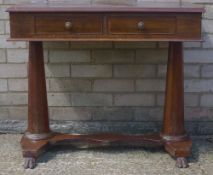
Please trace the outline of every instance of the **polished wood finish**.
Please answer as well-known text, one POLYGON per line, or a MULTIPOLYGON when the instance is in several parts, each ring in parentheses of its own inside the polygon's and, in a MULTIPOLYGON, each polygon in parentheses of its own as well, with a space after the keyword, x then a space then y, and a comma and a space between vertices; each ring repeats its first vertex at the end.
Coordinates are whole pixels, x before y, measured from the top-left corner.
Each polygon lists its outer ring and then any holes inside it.
POLYGON ((10 12, 11 38, 12 40, 45 41, 56 41, 60 40, 65 41, 98 41, 96 40, 105 41, 180 41, 197 41, 201 40, 201 13, 194 13, 184 14, 174 13, 128 13, 130 12, 116 14, 118 13, 85 13, 83 14, 75 13, 24 13, 10 12), (66 22, 72 22, 72 28, 68 30, 65 26, 66 22), (142 30, 138 28, 138 23, 144 22, 144 29, 142 30), (25 18, 25 22, 20 22, 25 18))
POLYGON ((90 15, 84 14, 86 15, 63 14, 49 15, 41 14, 43 15, 35 16, 34 21, 35 19, 35 34, 45 34, 52 34, 56 35, 60 34, 67 35, 86 34, 102 34, 103 29, 102 24, 102 19, 100 16, 91 14, 90 15), (64 25, 68 22, 72 23, 72 28, 71 26, 68 30, 64 25))
POLYGON ((29 45, 29 65, 28 69, 29 77, 29 101, 28 106, 29 111, 28 116, 29 116, 28 121, 29 119, 28 127, 27 131, 35 134, 47 133, 50 131, 49 126, 48 114, 47 101, 46 85, 45 76, 44 66, 43 53, 42 42, 30 42, 29 45))
POLYGON ((134 136, 135 135, 109 134, 105 133, 101 134, 81 135, 64 134, 56 133, 54 134, 53 134, 51 138, 47 139, 38 140, 36 141, 23 136, 21 143, 23 152, 23 156, 26 158, 25 167, 26 168, 34 168, 36 165, 36 160, 40 154, 44 152, 46 150, 51 146, 58 145, 68 145, 73 146, 77 148, 95 148, 93 147, 124 146, 130 147, 137 146, 135 147, 144 146, 162 146, 166 144, 161 138, 159 134, 136 135, 134 136))
POLYGON ((130 12, 132 13, 139 12, 139 13, 143 12, 156 13, 154 12, 183 13, 200 13, 204 12, 204 8, 202 6, 188 3, 162 2, 149 1, 145 1, 141 2, 142 1, 130 2, 131 3, 126 2, 126 3, 110 0, 102 0, 102 2, 83 1, 79 0, 80 1, 72 0, 61 0, 59 1, 46 2, 30 3, 25 3, 10 7, 7 11, 10 12, 49 12, 47 13, 56 12, 76 12, 80 13, 91 12, 102 12, 100 13, 107 12, 111 13, 114 12, 130 12))
POLYGON ((164 113, 163 130, 161 134, 162 138, 166 141, 165 150, 171 155, 177 158, 176 166, 180 168, 184 168, 188 167, 187 160, 186 162, 185 157, 190 156, 191 152, 192 142, 190 138, 186 133, 184 125, 184 87, 183 83, 184 78, 183 71, 183 46, 182 42, 170 42, 169 45, 168 59, 167 68, 167 79, 166 83, 165 104, 164 113))
POLYGON ((201 17, 204 9, 200 7, 183 4, 171 3, 138 3, 130 5, 94 4, 81 4, 79 0, 71 3, 38 3, 18 5, 8 9, 10 16, 11 40, 16 41, 20 40, 25 41, 29 41, 29 101, 28 128, 21 141, 22 148, 25 159, 25 168, 34 168, 36 165, 36 158, 50 146, 64 144, 83 147, 112 146, 163 146, 168 153, 177 159, 176 166, 180 168, 184 168, 188 166, 186 158, 191 155, 191 151, 192 141, 186 133, 184 126, 184 101, 183 78, 183 54, 182 41, 201 41, 201 17), (55 133, 51 132, 49 127, 48 110, 46 90, 42 43, 44 41, 169 41, 168 67, 167 74, 166 92, 163 128, 161 133, 141 135, 104 134, 79 135, 55 133))
POLYGON ((182 43, 180 42, 175 42, 177 43, 170 42, 169 45, 168 63, 167 68, 166 94, 165 101, 165 106, 167 106, 164 111, 164 126, 162 135, 166 138, 165 139, 169 138, 172 139, 172 137, 177 137, 184 136, 186 133, 184 127, 184 101, 183 72, 183 52, 182 43))
POLYGON ((137 14, 139 15, 119 15, 109 16, 108 19, 108 32, 111 34, 127 34, 125 35, 134 34, 139 34, 137 35, 144 34, 148 35, 155 34, 174 34, 176 31, 176 18, 177 17, 168 15, 169 16, 163 15, 163 16, 159 14, 157 15, 152 15, 146 14, 148 15, 143 15, 137 14), (138 25, 141 22, 145 23, 143 29, 140 29, 138 25))

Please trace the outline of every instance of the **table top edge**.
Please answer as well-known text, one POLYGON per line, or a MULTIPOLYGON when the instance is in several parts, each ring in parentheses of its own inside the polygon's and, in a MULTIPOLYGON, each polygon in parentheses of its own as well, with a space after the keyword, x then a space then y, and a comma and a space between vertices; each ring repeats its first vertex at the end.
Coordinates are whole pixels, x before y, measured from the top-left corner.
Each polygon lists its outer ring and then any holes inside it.
POLYGON ((201 13, 205 12, 205 7, 197 4, 185 3, 184 4, 174 3, 168 2, 170 3, 161 3, 163 2, 154 3, 148 2, 150 3, 138 3, 131 5, 127 5, 99 4, 83 4, 61 3, 43 3, 39 4, 35 3, 26 3, 22 4, 14 5, 10 7, 5 11, 9 12, 162 12, 191 13, 201 13))

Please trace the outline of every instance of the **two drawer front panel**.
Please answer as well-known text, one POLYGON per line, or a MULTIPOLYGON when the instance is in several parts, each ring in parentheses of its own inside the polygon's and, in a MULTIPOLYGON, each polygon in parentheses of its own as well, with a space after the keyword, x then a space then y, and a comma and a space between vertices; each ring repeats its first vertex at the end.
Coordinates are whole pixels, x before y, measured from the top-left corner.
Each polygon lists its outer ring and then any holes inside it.
POLYGON ((159 13, 112 13, 58 13, 35 13, 10 13, 11 29, 11 38, 15 40, 58 40, 79 41, 83 40, 92 41, 165 41, 195 41, 201 39, 201 13, 195 13, 190 14, 166 13, 165 14, 159 13))
POLYGON ((102 32, 102 18, 96 15, 92 15, 88 16, 84 15, 68 15, 64 16, 56 15, 57 16, 51 15, 53 16, 36 16, 35 19, 35 33, 40 34, 89 34, 101 34, 102 32))
POLYGON ((151 16, 134 16, 128 15, 130 16, 110 16, 108 19, 108 29, 110 34, 174 34, 176 31, 176 17, 171 17, 151 16))

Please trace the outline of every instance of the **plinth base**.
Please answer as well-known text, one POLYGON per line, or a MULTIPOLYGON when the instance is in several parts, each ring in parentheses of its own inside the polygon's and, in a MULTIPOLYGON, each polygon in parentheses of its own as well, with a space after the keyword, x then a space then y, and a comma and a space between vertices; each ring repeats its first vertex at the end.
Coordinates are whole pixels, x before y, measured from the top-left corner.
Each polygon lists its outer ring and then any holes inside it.
POLYGON ((186 157, 190 156, 192 143, 189 137, 187 139, 175 141, 170 140, 168 141, 166 140, 158 134, 131 135, 115 134, 102 133, 100 134, 76 135, 70 134, 53 133, 51 137, 47 137, 46 139, 38 140, 39 139, 34 140, 24 135, 22 138, 21 143, 23 152, 23 156, 25 159, 25 168, 29 168, 31 169, 35 168, 36 164, 36 160, 40 154, 46 151, 50 147, 56 145, 69 145, 74 146, 80 148, 102 147, 113 146, 132 146, 130 147, 137 146, 163 146, 168 153, 172 156, 177 158, 176 166, 180 168, 186 168, 188 165, 186 157))

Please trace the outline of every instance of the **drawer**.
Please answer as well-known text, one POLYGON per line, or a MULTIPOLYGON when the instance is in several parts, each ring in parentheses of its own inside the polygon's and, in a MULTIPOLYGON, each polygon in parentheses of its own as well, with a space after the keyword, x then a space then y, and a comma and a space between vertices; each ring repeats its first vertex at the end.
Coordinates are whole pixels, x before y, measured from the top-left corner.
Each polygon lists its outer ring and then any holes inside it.
POLYGON ((53 13, 36 12, 32 13, 10 13, 10 21, 11 39, 16 40, 61 41, 127 41, 201 41, 201 14, 173 13, 125 13, 121 12, 117 13, 73 13, 69 12, 65 13, 63 12, 53 13), (140 27, 142 21, 142 26, 142 30, 140 27))
POLYGON ((75 34, 101 34, 103 29, 103 25, 102 18, 101 16, 93 15, 51 15, 47 16, 44 15, 40 16, 35 16, 35 33, 38 34, 65 34, 70 34, 68 35, 75 34))
POLYGON ((135 15, 126 16, 121 15, 121 16, 116 15, 114 16, 109 16, 107 21, 108 25, 108 32, 111 34, 174 34, 176 31, 176 17, 174 16, 164 16, 156 15, 152 16, 146 15, 139 15, 135 16, 135 15))

